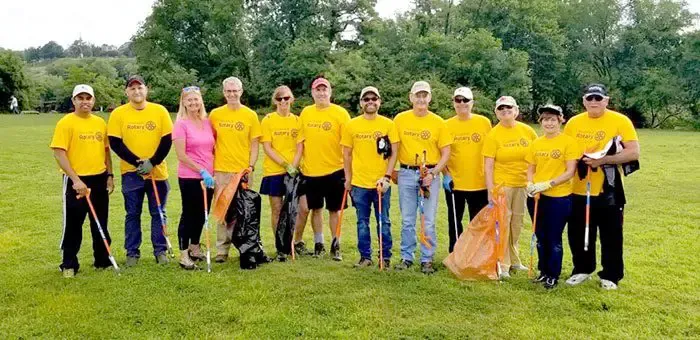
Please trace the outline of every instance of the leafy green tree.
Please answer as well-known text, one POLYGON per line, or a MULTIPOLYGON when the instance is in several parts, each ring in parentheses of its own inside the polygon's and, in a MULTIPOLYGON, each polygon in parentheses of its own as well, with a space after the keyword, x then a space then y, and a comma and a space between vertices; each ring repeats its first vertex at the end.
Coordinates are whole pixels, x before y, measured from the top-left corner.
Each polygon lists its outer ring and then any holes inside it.
POLYGON ((25 67, 25 63, 19 55, 10 51, 0 51, 0 108, 8 109, 11 96, 15 95, 21 108, 27 108, 28 95, 27 91, 30 85, 29 81, 26 76, 25 67))

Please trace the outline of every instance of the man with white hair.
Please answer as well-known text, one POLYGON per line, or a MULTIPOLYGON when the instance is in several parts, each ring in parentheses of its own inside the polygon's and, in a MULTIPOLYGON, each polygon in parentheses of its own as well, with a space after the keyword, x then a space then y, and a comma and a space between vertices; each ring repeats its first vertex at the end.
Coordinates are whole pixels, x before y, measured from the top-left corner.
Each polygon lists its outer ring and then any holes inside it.
MULTIPOLYGON (((240 79, 232 76, 223 80, 223 93, 228 103, 213 110, 209 117, 216 135, 214 170, 214 175, 216 186, 214 197, 216 198, 236 174, 248 169, 250 173, 247 178, 252 184, 254 167, 258 157, 259 139, 262 133, 257 114, 252 110, 241 103, 241 97, 243 93, 243 85, 240 79)), ((217 253, 215 261, 221 263, 227 260, 231 243, 233 229, 228 220, 227 223, 221 223, 217 225, 217 253)))

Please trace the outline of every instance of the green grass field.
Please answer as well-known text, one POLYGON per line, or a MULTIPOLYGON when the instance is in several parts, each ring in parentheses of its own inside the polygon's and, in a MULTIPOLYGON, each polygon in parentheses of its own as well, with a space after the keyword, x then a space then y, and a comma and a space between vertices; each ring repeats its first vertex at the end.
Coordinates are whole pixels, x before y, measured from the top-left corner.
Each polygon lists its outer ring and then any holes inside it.
MULTIPOLYGON (((117 275, 112 271, 93 270, 89 231, 85 225, 81 259, 82 270, 74 280, 63 279, 57 267, 60 262, 59 243, 62 229, 61 178, 48 146, 58 115, 0 116, 0 315, 0 338, 280 338, 299 337, 322 338, 603 338, 700 338, 700 266, 696 257, 700 250, 700 133, 641 130, 642 169, 627 179, 628 204, 625 218, 625 247, 626 275, 618 291, 601 291, 595 279, 575 289, 562 285, 551 292, 530 283, 526 274, 519 274, 506 283, 456 281, 442 265, 434 276, 424 276, 417 271, 401 272, 353 269, 357 259, 354 209, 347 210, 342 244, 345 261, 340 263, 325 259, 302 258, 293 263, 273 263, 255 271, 239 271, 236 261, 213 265, 213 273, 187 272, 174 263, 164 267, 155 264, 147 231, 140 264, 117 275)), ((109 227, 117 260, 123 265, 124 209, 117 176, 117 189, 111 197, 109 227)), ((171 195, 167 204, 171 234, 175 233, 180 213, 180 199, 174 172, 177 167, 171 165, 171 195)), ((439 242, 436 263, 447 255, 446 207, 442 196, 438 222, 439 242)), ((267 252, 274 255, 267 200, 263 199, 262 235, 267 252)), ((395 255, 399 244, 399 211, 395 195, 392 214, 395 255)), ((521 237, 521 256, 528 259, 530 231, 524 231, 521 237)), ((564 279, 571 269, 570 253, 565 245, 564 279)), ((167 162, 177 164, 172 151, 167 162)), ((144 212, 144 226, 150 221, 144 212)), ((307 227, 306 241, 312 237, 307 227)))

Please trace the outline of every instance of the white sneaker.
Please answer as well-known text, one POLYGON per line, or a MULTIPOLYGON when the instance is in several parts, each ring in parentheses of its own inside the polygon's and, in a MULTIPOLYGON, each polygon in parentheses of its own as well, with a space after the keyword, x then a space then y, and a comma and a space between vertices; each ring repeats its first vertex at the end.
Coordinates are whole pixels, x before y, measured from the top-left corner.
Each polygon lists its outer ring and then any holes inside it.
POLYGON ((499 276, 499 280, 501 280, 510 279, 511 277, 508 271, 502 271, 500 275, 499 276))
POLYGON ((602 278, 600 284, 602 289, 607 290, 615 290, 618 288, 617 284, 611 281, 603 279, 602 278))
POLYGON ((512 272, 517 271, 528 271, 529 269, 528 267, 521 264, 516 264, 518 265, 513 265, 510 267, 510 271, 512 272))
POLYGON ((581 274, 576 274, 571 276, 570 278, 566 280, 566 284, 573 286, 580 284, 591 278, 591 274, 587 274, 579 273, 581 274))

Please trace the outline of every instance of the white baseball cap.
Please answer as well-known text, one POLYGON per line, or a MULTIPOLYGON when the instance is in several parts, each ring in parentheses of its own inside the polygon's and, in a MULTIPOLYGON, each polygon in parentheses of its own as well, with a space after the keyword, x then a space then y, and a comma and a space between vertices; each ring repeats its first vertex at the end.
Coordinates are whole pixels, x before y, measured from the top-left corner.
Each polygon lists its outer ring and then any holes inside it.
POLYGON ((516 100, 513 97, 509 96, 502 96, 496 100, 496 107, 498 107, 502 105, 506 105, 516 107, 518 107, 516 100))
POLYGON ((94 97, 94 91, 92 87, 88 85, 84 84, 79 84, 74 87, 72 94, 72 98, 73 98, 79 94, 84 93, 86 93, 94 97))
POLYGON ((473 98, 473 94, 470 88, 466 87, 461 87, 456 89, 453 95, 453 98, 460 96, 464 97, 464 98, 472 100, 473 98))
POLYGON ((412 86, 411 90, 411 94, 415 94, 419 92, 426 92, 431 93, 431 87, 429 83, 425 81, 416 81, 412 86))
POLYGON ((377 88, 372 86, 367 86, 361 90, 360 97, 361 100, 367 93, 374 93, 377 97, 381 98, 381 96, 377 88))

